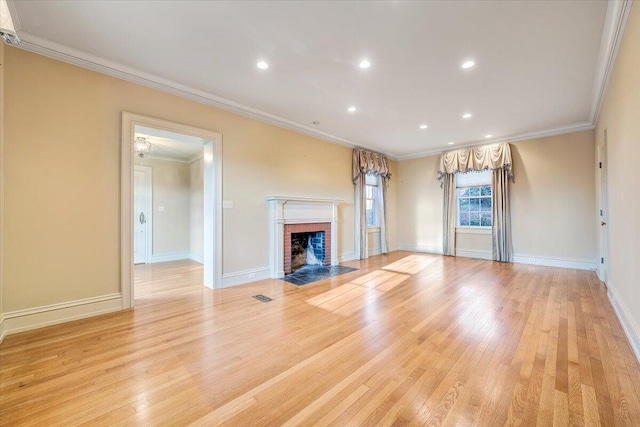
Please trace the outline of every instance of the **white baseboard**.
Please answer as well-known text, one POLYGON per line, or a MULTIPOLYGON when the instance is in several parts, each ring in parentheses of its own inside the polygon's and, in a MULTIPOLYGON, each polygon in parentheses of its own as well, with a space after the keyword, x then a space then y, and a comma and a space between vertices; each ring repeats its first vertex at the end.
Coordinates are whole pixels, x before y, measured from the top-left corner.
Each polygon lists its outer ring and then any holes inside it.
POLYGON ((190 252, 188 258, 190 259, 201 264, 204 264, 204 260, 203 256, 195 253, 190 252))
MULTIPOLYGON (((368 254, 369 256, 373 256, 382 254, 381 248, 380 246, 370 249, 368 254)), ((386 253, 397 251, 398 249, 397 245, 389 245, 388 252, 386 253)), ((342 261, 342 256, 340 259, 341 263, 342 261)))
POLYGON ((20 310, 4 313, 0 322, 0 341, 6 335, 25 331, 84 318, 121 310, 122 308, 122 295, 119 293, 60 303, 20 310))
POLYGON ((514 254, 514 263, 537 265, 564 268, 596 271, 596 263, 591 261, 583 260, 569 259, 553 258, 541 257, 534 255, 518 254, 514 254))
POLYGON ((377 248, 373 248, 368 251, 368 255, 371 256, 380 255, 382 252, 380 247, 375 247, 377 248))
POLYGON ((401 251, 421 252, 423 253, 438 254, 442 255, 443 251, 442 246, 428 245, 414 245, 398 244, 396 248, 401 251))
POLYGON ((226 288, 229 287, 248 283, 260 280, 269 279, 270 277, 270 267, 264 267, 229 273, 223 274, 222 279, 222 288, 226 288))
POLYGON ((344 262, 351 261, 356 259, 356 255, 355 252, 349 252, 339 255, 339 262, 344 262))
POLYGON ((154 263, 174 261, 181 260, 190 259, 190 252, 181 252, 179 253, 153 254, 151 259, 148 263, 154 263))
POLYGON ((607 284, 607 295, 621 324, 627 338, 638 362, 640 362, 640 328, 633 318, 630 314, 630 310, 626 306, 623 299, 618 298, 615 290, 615 286, 610 281, 607 284))
POLYGON ((493 256, 492 252, 477 250, 460 250, 456 249, 456 256, 461 257, 480 259, 487 260, 492 260, 493 256))
POLYGON ((5 317, 0 315, 0 345, 7 333, 5 329, 4 318, 5 317))
MULTIPOLYGON (((514 254, 514 263, 537 265, 564 268, 596 271, 596 263, 592 261, 575 259, 568 259, 541 257, 536 255, 518 254, 514 254)), ((398 244, 398 250, 438 254, 442 254, 442 247, 440 246, 416 245, 418 246, 398 244)), ((492 260, 492 252, 490 251, 456 249, 456 256, 489 260, 492 260)))

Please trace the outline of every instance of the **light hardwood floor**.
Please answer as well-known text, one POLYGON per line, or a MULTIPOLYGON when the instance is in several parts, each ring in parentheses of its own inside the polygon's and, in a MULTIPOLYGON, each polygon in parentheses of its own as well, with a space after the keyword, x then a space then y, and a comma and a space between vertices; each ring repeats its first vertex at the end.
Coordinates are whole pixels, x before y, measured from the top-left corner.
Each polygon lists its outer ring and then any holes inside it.
POLYGON ((201 286, 202 268, 191 260, 136 267, 137 309, 8 336, 0 347, 0 425, 68 426, 89 423, 97 425, 228 425, 232 426, 355 425, 528 425, 640 425, 640 368, 608 301, 605 288, 591 272, 398 252, 348 264, 361 270, 299 288, 275 279, 212 292, 201 286), (259 292, 274 299, 266 304, 251 297, 259 292))

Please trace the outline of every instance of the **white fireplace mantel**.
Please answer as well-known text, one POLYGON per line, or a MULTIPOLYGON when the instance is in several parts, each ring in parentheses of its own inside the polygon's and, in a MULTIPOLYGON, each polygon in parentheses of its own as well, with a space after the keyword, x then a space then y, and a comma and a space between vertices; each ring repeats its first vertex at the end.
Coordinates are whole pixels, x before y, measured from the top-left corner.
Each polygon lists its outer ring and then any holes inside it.
POLYGON ((343 200, 287 196, 269 196, 265 198, 269 202, 270 242, 269 248, 270 256, 270 278, 284 278, 284 224, 315 223, 331 223, 331 265, 338 265, 338 252, 337 248, 338 236, 338 205, 343 200))

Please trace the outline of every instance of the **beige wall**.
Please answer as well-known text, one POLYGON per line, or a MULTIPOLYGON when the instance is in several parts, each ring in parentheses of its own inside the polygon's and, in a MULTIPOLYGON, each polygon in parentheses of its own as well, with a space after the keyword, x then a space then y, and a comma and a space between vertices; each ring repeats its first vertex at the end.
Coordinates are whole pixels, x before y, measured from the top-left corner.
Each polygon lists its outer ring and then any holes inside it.
POLYGON ((443 207, 442 191, 437 178, 438 155, 398 162, 397 199, 397 209, 403 217, 397 222, 397 241, 400 249, 415 250, 438 253, 442 251, 443 207))
MULTIPOLYGON (((514 252, 520 256, 526 256, 585 262, 596 262, 596 242, 593 227, 593 215, 596 209, 593 184, 594 174, 593 131, 581 132, 512 143, 512 151, 516 183, 511 186, 511 203, 514 252)), ((398 210, 403 213, 402 220, 397 222, 398 244, 403 247, 436 252, 442 249, 442 194, 436 174, 439 155, 399 162, 398 210)), ((456 241, 458 250, 473 253, 491 254, 491 236, 478 234, 459 234, 456 241)))
POLYGON ((593 182, 595 172, 592 166, 595 160, 595 151, 593 147, 594 131, 586 131, 527 141, 522 141, 512 144, 512 151, 516 181, 512 188, 512 225, 514 252, 519 254, 567 260, 593 262, 597 259, 596 238, 593 228, 593 216, 596 211, 596 206, 593 182))
POLYGON ((201 258, 204 254, 204 217, 204 199, 203 184, 204 180, 203 175, 203 160, 201 159, 190 163, 190 220, 189 224, 190 238, 190 254, 201 258))
POLYGON ((190 249, 190 168, 188 163, 150 158, 152 159, 136 159, 134 164, 152 167, 153 219, 153 231, 152 235, 153 247, 152 252, 153 256, 181 253, 188 253, 190 249), (160 211, 161 206, 164 210, 160 211))
POLYGON ((607 132, 607 141, 609 204, 608 216, 609 238, 609 274, 607 285, 620 306, 625 325, 636 348, 636 354, 640 357, 640 175, 637 160, 640 156, 640 5, 635 4, 632 9, 598 120, 596 130, 596 142, 599 146, 603 142, 605 128, 607 132))
MULTIPOLYGON (((119 292, 119 165, 122 110, 221 132, 223 136, 223 198, 233 201, 234 208, 223 210, 223 273, 268 267, 268 213, 265 195, 290 195, 341 199, 338 250, 341 255, 354 256, 353 185, 351 181, 351 149, 71 65, 7 46, 6 53, 6 102, 12 106, 6 113, 5 139, 6 215, 4 263, 5 312, 119 292)), ((390 206, 390 245, 395 245, 395 208, 390 206)), ((389 201, 394 200, 395 183, 391 180, 389 201)))

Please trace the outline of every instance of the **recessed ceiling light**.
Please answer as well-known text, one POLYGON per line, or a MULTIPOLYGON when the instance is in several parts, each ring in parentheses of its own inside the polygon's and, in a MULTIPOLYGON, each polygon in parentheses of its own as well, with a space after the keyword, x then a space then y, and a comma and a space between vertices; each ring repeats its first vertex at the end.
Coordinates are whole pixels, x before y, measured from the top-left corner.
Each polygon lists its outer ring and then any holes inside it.
POLYGON ((467 69, 473 67, 475 64, 476 63, 472 60, 468 60, 463 63, 462 66, 463 69, 467 69))
POLYGON ((464 113, 462 116, 463 119, 468 119, 472 117, 472 114, 470 113, 464 113))
POLYGON ((491 138, 492 136, 492 134, 489 134, 485 135, 485 138, 491 138))
POLYGON ((261 69, 266 69, 270 66, 266 63, 267 62, 261 61, 257 63, 257 67, 261 69))
POLYGON ((422 124, 421 126, 420 124, 420 129, 427 129, 428 126, 426 124, 422 124))
POLYGON ((455 143, 453 142, 448 142, 448 145, 452 145, 455 143))
POLYGON ((348 107, 348 112, 352 112, 352 113, 356 111, 356 107, 352 106, 348 107))
POLYGON ((371 65, 370 61, 369 61, 365 59, 359 63, 359 67, 363 69, 366 69, 370 67, 371 65))

